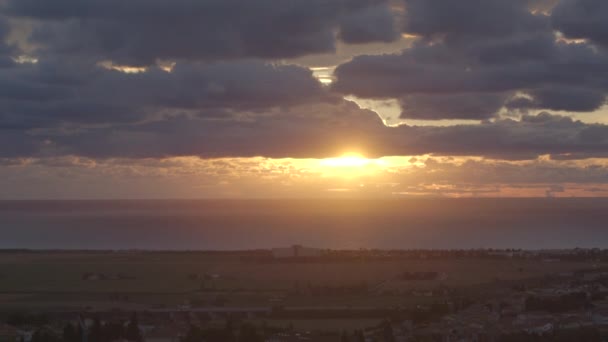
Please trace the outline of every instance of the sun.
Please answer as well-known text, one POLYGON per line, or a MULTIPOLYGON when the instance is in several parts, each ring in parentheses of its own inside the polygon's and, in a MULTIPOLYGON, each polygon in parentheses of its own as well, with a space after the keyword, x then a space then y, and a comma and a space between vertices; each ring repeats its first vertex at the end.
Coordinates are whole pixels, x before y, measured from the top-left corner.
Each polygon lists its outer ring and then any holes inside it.
POLYGON ((343 154, 339 157, 329 158, 318 160, 317 168, 324 177, 335 177, 348 179, 375 174, 380 171, 386 168, 386 162, 382 159, 371 159, 366 157, 359 153, 351 152, 343 154))
POLYGON ((344 168, 351 168, 364 167, 370 164, 374 163, 374 161, 370 159, 366 158, 362 155, 358 153, 349 152, 342 155, 342 156, 334 158, 326 158, 321 161, 321 165, 329 167, 344 168))
POLYGON ((293 166, 293 177, 297 178, 306 173, 313 174, 323 179, 349 180, 360 179, 363 177, 378 176, 388 172, 396 167, 403 167, 407 162, 402 162, 401 158, 389 157, 369 158, 362 154, 351 150, 336 157, 320 158, 302 158, 304 159, 291 158, 287 161, 293 166))

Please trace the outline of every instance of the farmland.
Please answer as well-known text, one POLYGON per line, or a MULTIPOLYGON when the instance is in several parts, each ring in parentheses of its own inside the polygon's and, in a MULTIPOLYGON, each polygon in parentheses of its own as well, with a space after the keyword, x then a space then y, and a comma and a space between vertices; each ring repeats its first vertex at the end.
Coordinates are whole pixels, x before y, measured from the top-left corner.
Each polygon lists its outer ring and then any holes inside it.
POLYGON ((506 258, 487 259, 483 258, 435 259, 295 261, 257 260, 246 253, 164 252, 82 252, 50 251, 46 252, 6 251, 0 254, 0 307, 25 309, 106 310, 114 308, 141 310, 171 308, 179 306, 198 307, 270 307, 274 306, 331 307, 372 307, 407 306, 434 301, 431 296, 415 294, 441 289, 461 289, 512 280, 518 280, 603 266, 586 262, 548 262, 538 259, 506 258), (431 280, 403 280, 398 277, 405 272, 433 272, 442 276, 431 280))

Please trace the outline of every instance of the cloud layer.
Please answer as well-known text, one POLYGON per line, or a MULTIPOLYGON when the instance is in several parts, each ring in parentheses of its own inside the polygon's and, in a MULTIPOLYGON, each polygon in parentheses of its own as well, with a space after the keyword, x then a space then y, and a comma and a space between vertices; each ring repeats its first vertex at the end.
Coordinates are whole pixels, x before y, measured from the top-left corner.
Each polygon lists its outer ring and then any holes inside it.
POLYGON ((608 56, 605 19, 607 7, 601 0, 463 0, 456 2, 445 0, 312 0, 256 1, 234 0, 77 0, 1 0, 0 11, 0 158, 43 158, 71 155, 93 158, 163 158, 179 156, 218 157, 328 157, 354 149, 370 156, 416 155, 477 156, 507 160, 534 159, 544 154, 560 160, 606 156, 608 152, 608 126, 570 118, 571 113, 597 113, 606 103, 608 88, 608 56), (323 86, 308 68, 293 64, 293 58, 333 52, 337 44, 354 45, 372 43, 390 44, 403 36, 412 41, 408 48, 393 54, 359 55, 335 67, 333 86, 323 86), (462 119, 474 122, 449 126, 386 126, 378 115, 342 98, 350 94, 362 99, 397 99, 403 119, 429 120, 462 119))
POLYGON ((292 0, 279 1, 273 0, 135 0, 126 2, 118 0, 62 0, 51 3, 37 0, 6 0, 5 12, 14 17, 29 21, 33 31, 28 40, 42 52, 59 54, 70 57, 79 55, 95 59, 102 58, 122 64, 139 65, 149 65, 160 59, 197 60, 220 60, 246 58, 289 58, 308 54, 330 52, 334 51, 337 37, 348 43, 364 43, 376 41, 391 41, 399 36, 392 23, 393 18, 386 2, 374 0, 312 0, 308 1, 292 0))

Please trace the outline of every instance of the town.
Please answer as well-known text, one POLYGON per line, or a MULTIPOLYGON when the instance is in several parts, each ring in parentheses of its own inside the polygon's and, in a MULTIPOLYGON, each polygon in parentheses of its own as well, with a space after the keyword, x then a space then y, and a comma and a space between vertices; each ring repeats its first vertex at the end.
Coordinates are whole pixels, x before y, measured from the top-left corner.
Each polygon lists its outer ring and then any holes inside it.
POLYGON ((82 342, 136 341, 165 342, 242 341, 570 341, 604 341, 608 336, 608 250, 594 249, 547 250, 489 249, 461 250, 326 250, 295 245, 290 247, 247 251, 49 251, 5 250, 0 253, 0 342, 82 342))

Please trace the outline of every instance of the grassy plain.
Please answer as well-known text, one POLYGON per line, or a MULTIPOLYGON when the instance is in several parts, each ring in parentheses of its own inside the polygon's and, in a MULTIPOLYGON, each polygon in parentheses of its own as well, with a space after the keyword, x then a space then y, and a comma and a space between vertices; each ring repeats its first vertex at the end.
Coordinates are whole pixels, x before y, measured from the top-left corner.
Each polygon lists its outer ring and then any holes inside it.
POLYGON ((310 262, 256 262, 231 254, 215 254, 192 252, 50 252, 0 252, 0 307, 23 308, 85 307, 107 309, 116 307, 137 309, 170 307, 187 303, 196 303, 201 306, 214 306, 220 301, 226 306, 271 306, 276 304, 298 306, 387 306, 423 303, 428 299, 392 292, 408 289, 428 290, 440 287, 463 287, 500 281, 522 279, 594 267, 590 263, 572 262, 544 262, 540 260, 502 259, 446 259, 374 261, 310 262), (371 290, 366 294, 336 294, 329 296, 313 296, 304 292, 311 287, 330 287, 364 285, 371 290), (430 271, 446 274, 446 279, 427 281, 396 281, 395 277, 404 272, 430 271), (87 280, 82 277, 87 273, 107 276, 102 280, 87 280))

